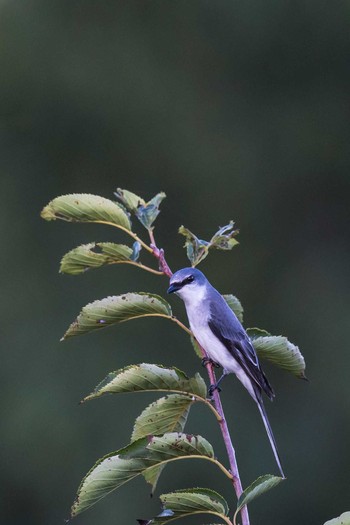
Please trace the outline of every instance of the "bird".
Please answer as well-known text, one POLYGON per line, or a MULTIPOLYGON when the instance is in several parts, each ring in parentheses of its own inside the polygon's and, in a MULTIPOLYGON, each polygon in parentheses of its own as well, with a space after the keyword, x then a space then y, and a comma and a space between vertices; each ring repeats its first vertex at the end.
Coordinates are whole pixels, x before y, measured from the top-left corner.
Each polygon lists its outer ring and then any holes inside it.
POLYGON ((176 294, 183 300, 192 333, 199 344, 205 352, 208 357, 203 359, 204 365, 208 360, 222 367, 223 373, 215 385, 210 385, 209 392, 210 396, 215 389, 219 389, 219 385, 226 375, 234 373, 247 390, 258 406, 270 443, 277 464, 282 477, 285 478, 275 439, 267 415, 263 400, 263 391, 271 401, 275 396, 274 392, 260 365, 255 349, 247 333, 237 317, 220 293, 213 287, 203 273, 196 268, 188 267, 176 271, 171 277, 167 292, 176 294))

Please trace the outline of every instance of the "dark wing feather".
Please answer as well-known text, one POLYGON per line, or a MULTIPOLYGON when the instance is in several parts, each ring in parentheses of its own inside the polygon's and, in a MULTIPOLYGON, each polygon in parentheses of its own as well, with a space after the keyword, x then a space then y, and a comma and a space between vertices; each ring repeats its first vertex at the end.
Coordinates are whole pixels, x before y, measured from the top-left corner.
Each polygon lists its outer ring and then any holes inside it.
POLYGON ((210 311, 209 326, 214 335, 221 341, 252 381, 257 394, 263 390, 272 401, 274 395, 273 390, 260 366, 257 355, 249 337, 238 319, 222 297, 214 288, 217 295, 214 301, 210 301, 210 311))

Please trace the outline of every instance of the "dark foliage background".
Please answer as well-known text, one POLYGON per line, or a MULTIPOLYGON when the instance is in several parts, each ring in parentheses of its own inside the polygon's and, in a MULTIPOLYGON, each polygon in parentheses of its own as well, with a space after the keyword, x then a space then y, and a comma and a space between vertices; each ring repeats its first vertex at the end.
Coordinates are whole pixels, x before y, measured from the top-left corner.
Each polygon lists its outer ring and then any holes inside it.
MULTIPOLYGON (((305 353, 309 385, 273 368, 265 367, 278 395, 268 409, 289 481, 251 505, 252 523, 317 525, 349 509, 349 374, 350 360, 348 347, 349 291, 349 97, 350 6, 346 1, 144 1, 1 0, 0 7, 0 48, 2 281, 1 449, 1 523, 30 525, 63 523, 80 480, 97 458, 128 443, 133 420, 154 397, 150 395, 108 397, 79 407, 78 402, 111 370, 140 361, 175 365, 192 374, 201 367, 185 336, 161 320, 143 320, 59 344, 59 338, 85 303, 111 294, 142 290, 165 294, 167 281, 125 266, 108 268, 78 277, 58 276, 58 261, 66 251, 86 241, 127 240, 117 232, 92 225, 47 224, 38 217, 42 207, 57 195, 73 192, 89 192, 111 197, 117 185, 148 197, 163 189, 167 194, 157 228, 158 241, 165 248, 173 270, 188 264, 176 229, 182 223, 205 239, 233 217, 240 228, 240 246, 228 254, 215 253, 200 266, 220 292, 237 294, 245 307, 245 324, 289 336, 305 353)), ((222 397, 236 447, 244 486, 263 473, 278 473, 257 409, 233 377, 226 382, 222 397)), ((158 512, 158 498, 149 499, 149 489, 137 479, 75 521, 84 525, 130 523, 158 512)), ((199 485, 219 489, 234 505, 230 488, 219 471, 208 465, 181 462, 168 467, 160 481, 157 494, 176 488, 199 485)), ((207 435, 220 458, 226 460, 216 424, 199 406, 194 408, 187 430, 207 435)), ((177 298, 170 298, 176 314, 184 318, 183 305, 177 298)))

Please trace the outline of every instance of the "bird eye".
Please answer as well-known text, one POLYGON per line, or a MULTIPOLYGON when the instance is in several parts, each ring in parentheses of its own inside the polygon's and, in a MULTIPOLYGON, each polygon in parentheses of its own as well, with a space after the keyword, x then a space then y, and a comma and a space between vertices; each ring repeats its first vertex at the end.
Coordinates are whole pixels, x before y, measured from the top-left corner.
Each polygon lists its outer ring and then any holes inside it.
POLYGON ((186 283, 190 283, 193 282, 194 278, 194 276, 192 275, 188 276, 186 279, 186 283))

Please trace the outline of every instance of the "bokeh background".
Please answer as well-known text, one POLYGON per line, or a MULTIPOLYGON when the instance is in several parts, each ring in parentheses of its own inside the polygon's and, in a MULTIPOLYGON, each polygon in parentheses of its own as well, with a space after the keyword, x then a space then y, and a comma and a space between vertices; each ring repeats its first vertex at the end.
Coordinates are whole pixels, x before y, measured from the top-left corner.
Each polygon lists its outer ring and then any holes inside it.
MULTIPOLYGON (((349 226, 350 110, 349 103, 350 3, 345 1, 179 1, 1 0, 0 5, 1 207, 2 243, 1 302, 2 357, 1 362, 1 522, 13 525, 63 524, 80 480, 98 458, 128 443, 134 419, 155 396, 151 395, 110 396, 78 407, 78 403, 110 370, 141 361, 175 365, 192 374, 201 367, 185 335, 162 320, 141 320, 59 344, 60 337, 83 305, 95 299, 128 291, 166 292, 167 280, 125 266, 104 268, 76 277, 58 275, 59 259, 71 248, 88 241, 127 241, 123 235, 102 226, 47 223, 39 218, 40 209, 55 196, 75 192, 89 192, 112 198, 116 187, 127 188, 148 199, 162 189, 168 194, 157 222, 156 236, 174 270, 188 264, 177 229, 182 223, 204 239, 233 218, 240 229, 240 245, 229 253, 214 253, 200 266, 220 292, 237 294, 245 308, 245 326, 260 326, 275 334, 287 335, 305 354, 309 384, 267 365, 265 369, 277 393, 277 400, 267 407, 289 480, 251 505, 251 523, 319 525, 349 509, 350 424, 349 347, 349 226)), ((159 509, 158 494, 180 487, 205 486, 217 489, 234 505, 231 487, 215 468, 199 461, 174 463, 165 470, 154 499, 141 478, 129 483, 76 520, 77 525, 136 523, 136 518, 153 516, 159 509)), ((263 473, 278 473, 257 408, 234 377, 226 382, 222 397, 236 448, 244 487, 263 473)), ((187 431, 203 434, 212 442, 219 458, 227 461, 216 424, 202 407, 193 407, 187 431)), ((169 298, 176 314, 185 321, 183 304, 175 297, 169 298)), ((211 522, 205 517, 187 523, 211 522)))

